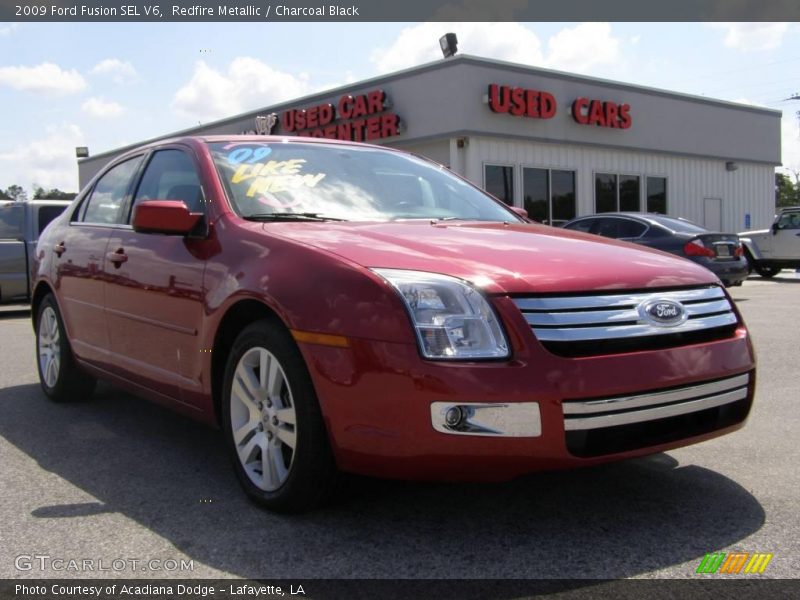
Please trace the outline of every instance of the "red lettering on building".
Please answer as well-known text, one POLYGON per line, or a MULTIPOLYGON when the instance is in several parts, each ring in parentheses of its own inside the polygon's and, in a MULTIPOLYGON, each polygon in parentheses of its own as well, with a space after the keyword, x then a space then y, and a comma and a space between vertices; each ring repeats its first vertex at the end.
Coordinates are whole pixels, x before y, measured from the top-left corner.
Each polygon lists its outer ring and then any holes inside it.
POLYGON ((590 125, 613 128, 627 129, 631 127, 632 123, 629 104, 620 104, 609 101, 591 100, 586 98, 580 97, 573 102, 571 111, 574 120, 578 123, 584 125, 590 125))
POLYGON ((357 95, 342 95, 336 105, 326 103, 304 109, 290 109, 283 112, 281 119, 282 132, 312 137, 356 141, 370 141, 400 135, 401 127, 399 116, 392 112, 386 112, 389 105, 386 93, 382 90, 374 90, 365 94, 357 95))
POLYGON ((490 84, 488 94, 490 109, 496 113, 505 113, 515 116, 523 116, 532 118, 551 119, 556 113, 556 104, 554 96, 548 92, 529 89, 519 87, 501 86, 497 84, 490 84))

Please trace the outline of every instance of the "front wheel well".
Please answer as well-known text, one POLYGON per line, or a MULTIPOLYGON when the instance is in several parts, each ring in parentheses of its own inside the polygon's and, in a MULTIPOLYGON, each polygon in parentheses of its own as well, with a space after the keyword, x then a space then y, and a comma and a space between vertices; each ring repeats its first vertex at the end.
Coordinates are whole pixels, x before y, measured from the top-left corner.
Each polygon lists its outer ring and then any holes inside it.
POLYGON ((238 302, 229 308, 220 322, 216 333, 212 350, 212 362, 211 366, 212 382, 212 394, 215 416, 218 424, 221 424, 221 411, 222 391, 224 376, 227 360, 234 342, 243 329, 252 323, 266 319, 286 329, 286 326, 278 315, 267 305, 257 300, 247 299, 238 302))

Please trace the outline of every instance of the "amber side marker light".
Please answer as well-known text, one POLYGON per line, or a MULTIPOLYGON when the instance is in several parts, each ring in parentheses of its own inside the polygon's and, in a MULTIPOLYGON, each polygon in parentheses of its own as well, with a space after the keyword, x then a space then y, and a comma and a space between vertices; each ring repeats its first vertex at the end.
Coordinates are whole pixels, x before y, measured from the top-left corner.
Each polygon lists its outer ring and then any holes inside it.
POLYGON ((342 336, 295 330, 290 330, 293 337, 297 342, 301 342, 327 346, 345 348, 349 347, 349 342, 347 338, 342 336))

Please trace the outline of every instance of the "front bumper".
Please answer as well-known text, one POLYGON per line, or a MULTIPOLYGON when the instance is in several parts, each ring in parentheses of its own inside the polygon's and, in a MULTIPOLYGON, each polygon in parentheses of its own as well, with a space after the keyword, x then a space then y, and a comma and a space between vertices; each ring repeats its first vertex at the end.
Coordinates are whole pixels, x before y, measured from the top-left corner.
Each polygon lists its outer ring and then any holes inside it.
POLYGON ((318 394, 337 462, 343 470, 371 475, 407 479, 466 480, 504 480, 532 471, 585 466, 649 454, 709 439, 742 427, 751 407, 755 382, 755 359, 746 329, 739 326, 730 338, 673 348, 580 358, 558 357, 541 347, 514 306, 503 305, 504 319, 513 321, 509 334, 515 351, 513 359, 500 362, 448 363, 421 360, 416 346, 353 338, 348 349, 300 344, 318 394), (538 436, 456 435, 436 429, 432 421, 432 406, 436 403, 469 405, 536 404, 541 419, 538 436), (685 405, 699 400, 696 410, 674 411, 646 422, 609 416, 655 409, 665 403, 652 400, 668 393, 685 405), (621 401, 614 410, 597 410, 597 402, 621 401), (716 396, 731 393, 737 397, 730 402, 720 402, 716 396))

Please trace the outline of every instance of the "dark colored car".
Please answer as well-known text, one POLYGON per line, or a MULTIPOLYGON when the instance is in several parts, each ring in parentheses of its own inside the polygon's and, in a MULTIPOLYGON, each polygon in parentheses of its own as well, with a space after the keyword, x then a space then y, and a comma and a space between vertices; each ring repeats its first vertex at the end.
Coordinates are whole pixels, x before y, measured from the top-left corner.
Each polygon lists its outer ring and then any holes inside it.
POLYGON ((749 335, 734 302, 709 270, 658 251, 575 232, 525 222, 506 206, 438 164, 401 152, 360 144, 261 135, 172 139, 132 150, 106 166, 39 240, 32 312, 41 387, 54 402, 88 397, 100 377, 221 429, 237 476, 247 494, 274 510, 298 511, 320 504, 329 496, 341 471, 405 479, 502 480, 535 470, 584 466, 660 452, 722 435, 742 427, 750 410, 755 386, 755 360, 749 335))
POLYGON ((713 232, 687 220, 651 213, 603 213, 574 219, 562 226, 567 229, 635 243, 689 259, 712 271, 727 286, 736 286, 741 284, 749 275, 749 266, 745 257, 743 247, 737 234, 713 232))

